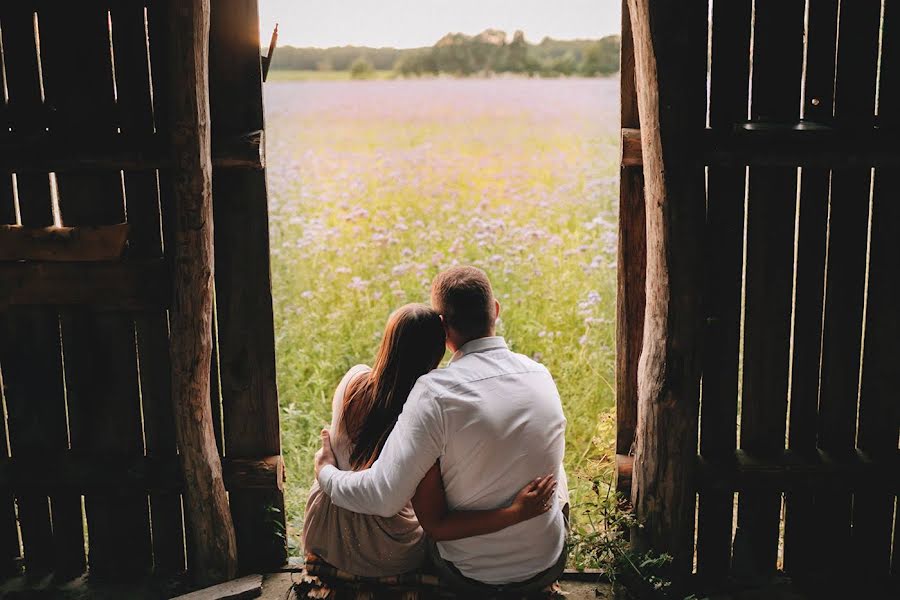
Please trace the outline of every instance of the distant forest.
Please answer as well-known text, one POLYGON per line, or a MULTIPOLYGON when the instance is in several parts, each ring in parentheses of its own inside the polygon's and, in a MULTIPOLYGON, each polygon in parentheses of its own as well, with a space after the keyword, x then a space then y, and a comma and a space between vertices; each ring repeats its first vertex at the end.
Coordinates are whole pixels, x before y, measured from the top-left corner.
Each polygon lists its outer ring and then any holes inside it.
POLYGON ((277 48, 271 65, 272 69, 336 71, 349 71, 353 77, 366 78, 376 71, 393 71, 401 76, 410 77, 446 74, 457 76, 471 76, 510 73, 549 77, 556 76, 597 76, 615 74, 619 69, 620 39, 619 35, 610 35, 597 40, 575 40, 567 41, 544 38, 538 45, 527 42, 523 32, 517 30, 510 40, 504 31, 489 29, 477 35, 448 34, 430 48, 405 49, 356 47, 352 46, 328 48, 301 48, 285 46, 277 48))

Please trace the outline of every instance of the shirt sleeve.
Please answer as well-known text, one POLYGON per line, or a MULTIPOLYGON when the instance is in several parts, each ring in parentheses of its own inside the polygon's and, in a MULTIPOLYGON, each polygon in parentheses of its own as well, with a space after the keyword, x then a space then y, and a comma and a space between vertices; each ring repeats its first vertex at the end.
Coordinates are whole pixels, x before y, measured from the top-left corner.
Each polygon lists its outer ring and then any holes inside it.
POLYGON ((319 484, 335 505, 358 513, 371 514, 387 517, 395 515, 409 502, 422 478, 443 452, 444 442, 444 432, 443 421, 437 399, 429 391, 427 385, 420 380, 414 387, 379 457, 370 468, 362 471, 341 471, 330 465, 321 469, 318 478, 319 484))

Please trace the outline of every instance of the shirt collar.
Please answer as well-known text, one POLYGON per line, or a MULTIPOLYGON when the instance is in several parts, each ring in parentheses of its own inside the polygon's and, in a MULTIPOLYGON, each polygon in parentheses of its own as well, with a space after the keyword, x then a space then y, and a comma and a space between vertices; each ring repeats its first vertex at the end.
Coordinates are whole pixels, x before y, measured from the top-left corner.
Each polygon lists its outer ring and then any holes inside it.
POLYGON ((496 349, 507 349, 508 347, 503 337, 499 336, 490 336, 471 340, 458 349, 451 357, 450 363, 457 361, 466 355, 496 349))

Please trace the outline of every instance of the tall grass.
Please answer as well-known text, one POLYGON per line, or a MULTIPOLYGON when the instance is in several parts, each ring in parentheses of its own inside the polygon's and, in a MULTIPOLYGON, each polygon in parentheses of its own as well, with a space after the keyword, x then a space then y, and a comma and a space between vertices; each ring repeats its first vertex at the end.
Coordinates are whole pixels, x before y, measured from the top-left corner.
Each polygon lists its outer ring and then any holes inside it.
POLYGON ((606 478, 612 455, 614 386, 615 244, 616 192, 615 82, 608 81, 436 81, 352 83, 286 83, 266 84, 273 287, 283 448, 288 472, 287 509, 290 541, 296 545, 321 426, 329 421, 332 390, 350 366, 371 361, 388 313, 403 302, 427 301, 430 281, 439 270, 461 263, 478 265, 489 272, 502 308, 499 329, 513 349, 543 362, 555 377, 568 420, 566 461, 576 518, 579 499, 591 497, 592 480, 606 478))

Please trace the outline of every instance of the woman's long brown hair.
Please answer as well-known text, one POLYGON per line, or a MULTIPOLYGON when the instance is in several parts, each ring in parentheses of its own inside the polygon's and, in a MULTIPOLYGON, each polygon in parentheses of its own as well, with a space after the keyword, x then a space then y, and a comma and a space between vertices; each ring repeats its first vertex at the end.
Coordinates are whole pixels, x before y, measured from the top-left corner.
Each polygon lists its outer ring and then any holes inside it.
POLYGON ((404 404, 417 379, 438 366, 445 350, 445 332, 439 315, 425 304, 406 304, 390 315, 371 372, 352 381, 345 394, 341 424, 352 446, 350 457, 351 467, 355 470, 367 468, 377 459, 402 410, 404 404))

